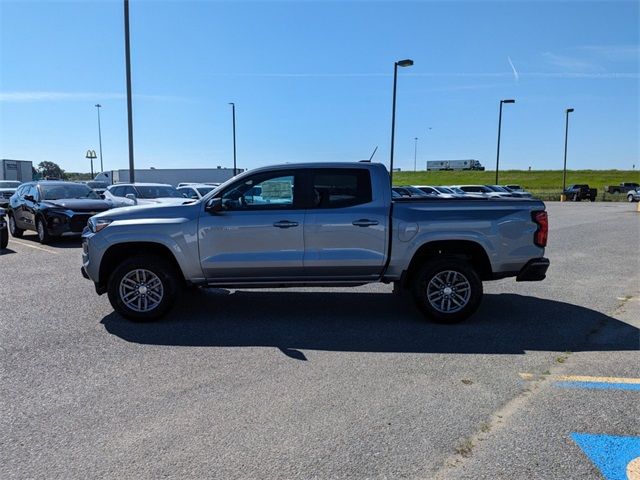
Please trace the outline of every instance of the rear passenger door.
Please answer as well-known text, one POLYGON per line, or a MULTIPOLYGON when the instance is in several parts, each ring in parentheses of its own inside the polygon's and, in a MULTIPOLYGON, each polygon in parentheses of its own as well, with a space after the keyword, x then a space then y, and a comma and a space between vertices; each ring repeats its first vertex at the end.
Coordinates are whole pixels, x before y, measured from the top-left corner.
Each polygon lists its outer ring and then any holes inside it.
POLYGON ((320 280, 324 277, 331 279, 341 278, 345 280, 355 279, 374 279, 380 275, 385 261, 387 244, 388 202, 383 198, 374 199, 372 193, 371 175, 368 168, 332 168, 330 169, 312 169, 308 178, 310 198, 304 228, 304 268, 305 276, 320 280))

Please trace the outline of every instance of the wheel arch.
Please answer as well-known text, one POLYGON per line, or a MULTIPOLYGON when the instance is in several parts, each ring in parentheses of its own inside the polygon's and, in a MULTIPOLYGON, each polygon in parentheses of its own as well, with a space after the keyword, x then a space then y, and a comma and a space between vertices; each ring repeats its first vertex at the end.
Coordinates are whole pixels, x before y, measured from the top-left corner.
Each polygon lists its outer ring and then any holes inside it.
POLYGON ((99 288, 105 291, 109 278, 111 274, 123 260, 140 255, 148 256, 151 255, 167 260, 178 276, 179 281, 184 282, 184 275, 176 258, 169 248, 164 244, 153 242, 124 242, 112 245, 107 249, 101 259, 99 273, 99 288))
POLYGON ((488 280, 492 278, 492 269, 490 261, 485 248, 480 244, 472 240, 435 240, 423 244, 414 254, 404 275, 403 281, 403 285, 406 289, 411 285, 413 279, 420 269, 421 266, 429 259, 436 259, 449 256, 460 258, 470 263, 476 271, 482 280, 488 280))

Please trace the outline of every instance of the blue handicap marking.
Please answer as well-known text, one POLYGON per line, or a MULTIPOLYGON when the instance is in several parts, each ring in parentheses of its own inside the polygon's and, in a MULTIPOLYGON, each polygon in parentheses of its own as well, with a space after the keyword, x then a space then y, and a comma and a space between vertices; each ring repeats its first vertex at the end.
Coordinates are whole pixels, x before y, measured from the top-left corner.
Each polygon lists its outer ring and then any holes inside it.
POLYGON ((633 480, 640 479, 640 437, 604 435, 600 434, 572 433, 571 436, 574 441, 599 469, 606 480, 633 480))

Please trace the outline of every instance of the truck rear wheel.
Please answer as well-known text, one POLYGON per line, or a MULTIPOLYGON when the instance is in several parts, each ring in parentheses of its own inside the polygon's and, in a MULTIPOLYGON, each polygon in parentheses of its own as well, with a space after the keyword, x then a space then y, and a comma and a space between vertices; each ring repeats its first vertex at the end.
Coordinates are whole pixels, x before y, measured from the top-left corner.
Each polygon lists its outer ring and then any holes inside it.
POLYGON ((414 279, 413 290, 414 299, 418 307, 425 316, 438 323, 451 324, 461 322, 473 314, 479 306, 483 293, 482 281, 472 266, 467 262, 455 257, 449 257, 429 261, 423 266, 414 279))
POLYGON ((108 281, 108 296, 111 304, 117 313, 130 320, 140 322, 155 320, 167 312, 174 303, 178 287, 178 283, 175 271, 171 264, 160 257, 152 256, 138 256, 123 261, 111 274, 108 281))

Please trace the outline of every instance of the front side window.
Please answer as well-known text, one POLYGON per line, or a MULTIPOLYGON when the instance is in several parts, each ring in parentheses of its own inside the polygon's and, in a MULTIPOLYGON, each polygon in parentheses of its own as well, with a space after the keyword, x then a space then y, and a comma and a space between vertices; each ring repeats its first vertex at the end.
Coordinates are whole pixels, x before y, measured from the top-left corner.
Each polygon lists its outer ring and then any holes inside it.
POLYGON ((225 209, 232 210, 252 210, 293 208, 294 204, 295 175, 279 175, 267 176, 258 174, 232 186, 227 191, 222 194, 222 204, 225 209))
POLYGON ((331 170, 314 171, 312 180, 313 192, 313 200, 312 204, 314 208, 342 208, 372 202, 371 182, 369 171, 364 169, 331 169, 331 170))

